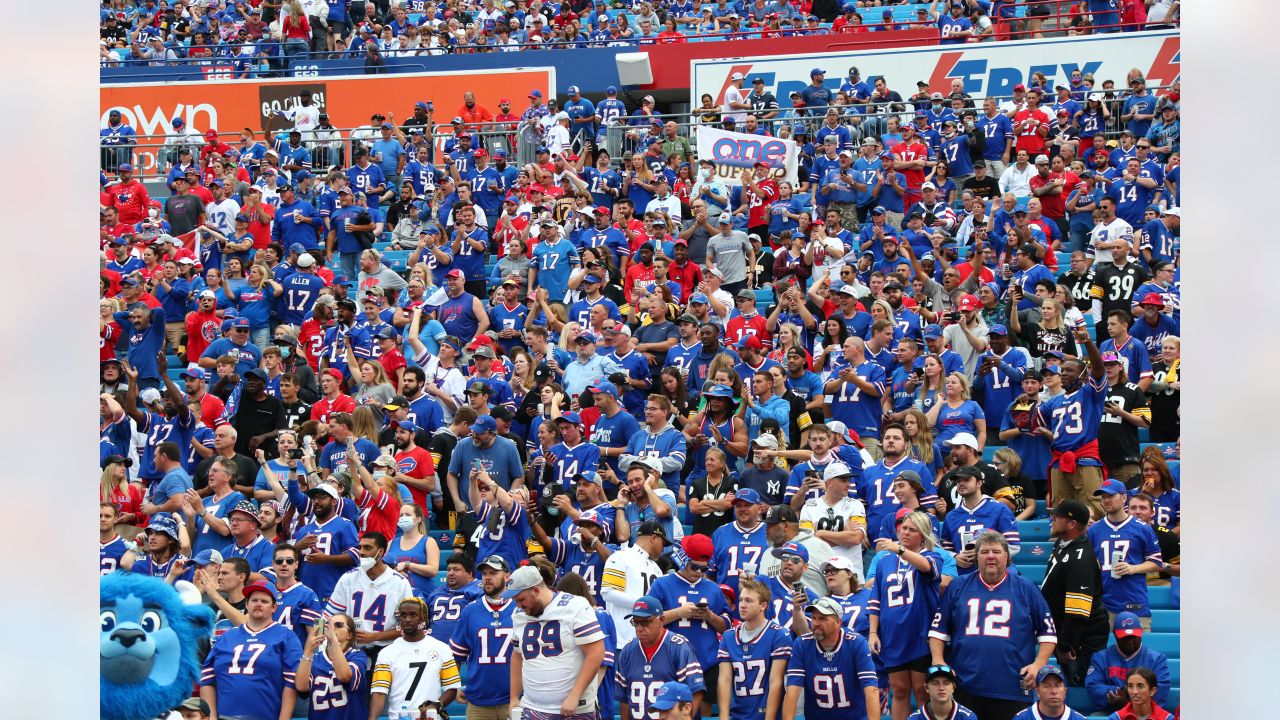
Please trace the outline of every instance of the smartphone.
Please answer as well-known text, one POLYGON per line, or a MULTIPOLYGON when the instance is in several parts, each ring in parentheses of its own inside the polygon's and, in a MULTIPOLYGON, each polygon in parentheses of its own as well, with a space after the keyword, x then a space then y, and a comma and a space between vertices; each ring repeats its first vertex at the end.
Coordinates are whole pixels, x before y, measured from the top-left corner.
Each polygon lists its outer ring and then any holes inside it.
POLYGON ((698 608, 704 610, 708 608, 708 601, 705 599, 700 599, 697 603, 698 608))
POLYGON ((296 448, 288 450, 288 457, 295 460, 303 458, 304 451, 299 448, 296 448))
POLYGON ((800 594, 804 594, 805 587, 801 581, 796 581, 791 584, 791 588, 794 593, 800 594))

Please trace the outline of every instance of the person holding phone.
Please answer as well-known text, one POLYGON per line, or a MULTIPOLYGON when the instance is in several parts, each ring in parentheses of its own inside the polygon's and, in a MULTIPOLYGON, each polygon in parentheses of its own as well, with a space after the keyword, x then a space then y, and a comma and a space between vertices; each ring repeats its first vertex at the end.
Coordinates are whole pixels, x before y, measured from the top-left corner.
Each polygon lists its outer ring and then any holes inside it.
POLYGON ((368 716, 367 677, 370 661, 364 650, 354 646, 355 622, 348 614, 339 613, 331 616, 325 624, 317 623, 304 644, 302 655, 294 674, 294 688, 301 693, 311 692, 308 716, 309 720, 366 720, 368 716))

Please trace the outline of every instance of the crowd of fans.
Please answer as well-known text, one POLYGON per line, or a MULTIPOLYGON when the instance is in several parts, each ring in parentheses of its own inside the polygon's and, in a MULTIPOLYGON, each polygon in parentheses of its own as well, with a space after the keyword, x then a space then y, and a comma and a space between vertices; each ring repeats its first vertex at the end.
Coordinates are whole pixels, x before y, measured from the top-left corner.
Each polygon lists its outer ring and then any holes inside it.
POLYGON ((259 77, 283 71, 292 59, 363 59, 376 65, 384 58, 453 53, 504 52, 535 48, 565 49, 619 45, 682 43, 693 37, 719 39, 767 38, 817 34, 845 34, 937 27, 941 44, 987 41, 1011 37, 1040 37, 1045 20, 1054 17, 1057 28, 1068 34, 1130 31, 1175 25, 1179 3, 1171 0, 1078 0, 1071 2, 964 0, 939 7, 937 0, 917 6, 911 18, 895 17, 892 6, 906 3, 762 0, 661 0, 611 4, 582 0, 567 3, 515 0, 373 2, 338 0, 222 0, 189 2, 160 0, 104 0, 101 10, 101 60, 104 65, 134 64, 152 66, 192 63, 234 62, 241 77, 259 77))
MULTIPOLYGON (((309 95, 288 115, 295 129, 263 143, 249 130, 228 144, 216 128, 174 128, 157 201, 135 175, 133 147, 117 113, 103 134, 100 351, 102 572, 124 570, 191 584, 219 614, 199 696, 179 711, 185 716, 286 717, 305 694, 312 718, 429 717, 465 698, 468 718, 506 718, 522 700, 508 666, 550 656, 561 640, 524 623, 536 584, 506 583, 529 562, 561 598, 576 594, 597 610, 575 629, 581 641, 605 637, 574 716, 643 717, 859 717, 956 716, 958 702, 982 720, 1062 716, 1067 686, 1086 687, 1096 708, 1119 717, 1164 717, 1170 682, 1162 654, 1141 644, 1152 617, 1147 588, 1177 577, 1180 512, 1177 465, 1180 377, 1178 87, 1154 94, 1136 70, 1109 96, 1080 74, 1053 89, 1033 83, 1006 100, 919 92, 907 99, 851 69, 838 92, 815 67, 793 118, 781 116, 760 82, 736 75, 724 103, 699 111, 705 122, 794 137, 804 148, 794 183, 763 164, 724 177, 676 123, 651 122, 652 99, 629 116, 614 92, 596 107, 575 90, 555 109, 535 89, 519 116, 503 101, 504 132, 532 132, 542 144, 523 166, 475 135, 493 115, 466 96, 442 146, 430 141, 434 108, 419 102, 399 126, 379 113, 335 148, 309 95), (1011 560, 1021 545, 1017 521, 1036 517, 1045 500, 1056 544, 1042 589, 1021 576, 1011 560), (615 162, 597 143, 602 125, 634 125, 633 150, 615 162), (274 649, 255 676, 242 655, 266 642, 274 649)), ((542 720, 537 691, 526 683, 524 714, 542 720)))

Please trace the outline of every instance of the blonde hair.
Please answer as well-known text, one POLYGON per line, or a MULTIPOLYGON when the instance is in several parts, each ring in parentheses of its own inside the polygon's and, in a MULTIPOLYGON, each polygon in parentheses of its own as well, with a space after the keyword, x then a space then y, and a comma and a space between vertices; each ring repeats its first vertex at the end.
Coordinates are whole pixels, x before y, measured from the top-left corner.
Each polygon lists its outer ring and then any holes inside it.
POLYGON ((561 330, 559 339, 557 344, 560 349, 568 351, 570 343, 570 336, 573 334, 576 340, 576 335, 571 331, 575 329, 581 331, 581 326, 575 322, 566 322, 561 330))
POLYGON ((375 360, 363 360, 360 364, 360 370, 365 365, 371 366, 374 376, 374 381, 369 385, 373 386, 386 384, 390 384, 390 380, 387 375, 381 363, 375 360))
POLYGON ((1016 477, 1021 473, 1022 465, 1022 461, 1019 454, 1011 448, 1007 447, 1003 447, 994 452, 994 459, 998 460, 1004 463, 1006 467, 1005 476, 1009 478, 1016 477))
POLYGON ((961 397, 965 400, 971 400, 971 388, 968 380, 962 372, 953 372, 944 376, 944 392, 945 390, 945 379, 953 377, 957 379, 962 388, 961 393, 961 397))
MULTIPOLYGON (((918 431, 914 438, 908 434, 907 440, 911 448, 911 454, 915 455, 922 463, 931 466, 934 462, 933 435, 926 416, 924 412, 917 408, 912 407, 905 410, 905 416, 912 416, 916 421, 918 431)), ((904 422, 904 433, 906 427, 904 422)))
POLYGON ((937 546, 937 541, 933 533, 932 523, 928 514, 917 509, 903 517, 902 522, 911 524, 923 537, 922 545, 928 550, 934 550, 937 546))
POLYGON ((127 496, 128 493, 128 479, 127 475, 118 482, 113 477, 115 468, 120 463, 110 463, 103 470, 100 479, 100 501, 114 504, 113 500, 115 495, 115 491, 122 488, 127 496))
POLYGON ((358 406, 351 414, 352 423, 350 428, 354 434, 367 440, 377 445, 378 441, 379 425, 371 408, 367 406, 358 406))

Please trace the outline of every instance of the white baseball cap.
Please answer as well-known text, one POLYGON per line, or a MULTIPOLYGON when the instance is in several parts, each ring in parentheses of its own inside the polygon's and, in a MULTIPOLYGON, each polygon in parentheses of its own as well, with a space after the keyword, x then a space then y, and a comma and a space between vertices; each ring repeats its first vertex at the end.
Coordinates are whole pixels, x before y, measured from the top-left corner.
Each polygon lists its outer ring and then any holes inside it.
POLYGON ((304 253, 299 256, 297 263, 298 267, 313 267, 316 263, 315 259, 308 253, 304 253))
POLYGON ((831 558, 823 562, 820 566, 820 572, 825 572, 832 569, 839 570, 846 570, 852 573, 854 572, 854 568, 850 559, 842 555, 833 555, 831 558))
POLYGON ((975 450, 979 450, 978 442, 973 434, 965 432, 960 432, 943 443, 952 446, 966 446, 975 450))
POLYGON ((544 582, 540 572, 535 566, 526 565, 518 568, 511 574, 507 588, 503 593, 504 598, 512 598, 524 590, 541 586, 544 582))
POLYGON ((826 481, 840 477, 849 477, 853 474, 851 468, 846 464, 838 462, 834 462, 826 466, 823 473, 823 480, 826 481))

